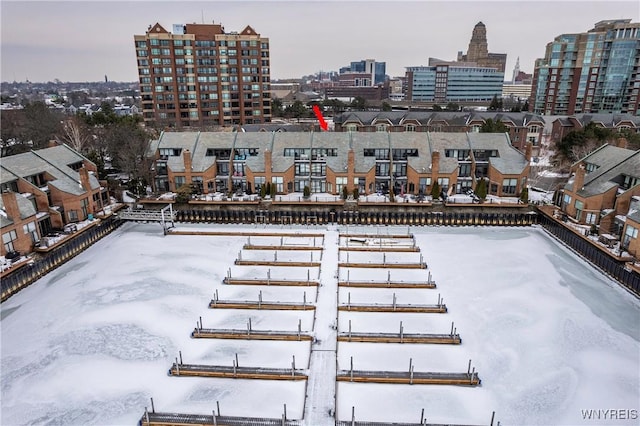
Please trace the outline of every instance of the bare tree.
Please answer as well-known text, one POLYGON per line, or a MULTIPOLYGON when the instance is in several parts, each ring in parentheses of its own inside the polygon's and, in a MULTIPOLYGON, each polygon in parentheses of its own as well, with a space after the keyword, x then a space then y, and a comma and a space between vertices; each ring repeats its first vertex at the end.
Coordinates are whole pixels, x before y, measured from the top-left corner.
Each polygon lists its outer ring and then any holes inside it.
POLYGON ((65 143, 75 150, 81 153, 86 154, 91 148, 92 137, 89 132, 84 122, 76 116, 66 119, 62 124, 62 136, 56 138, 61 142, 65 143))
POLYGON ((590 138, 585 140, 583 144, 579 145, 575 145, 571 147, 570 152, 570 157, 573 161, 577 161, 583 158, 597 149, 604 144, 599 140, 590 138))

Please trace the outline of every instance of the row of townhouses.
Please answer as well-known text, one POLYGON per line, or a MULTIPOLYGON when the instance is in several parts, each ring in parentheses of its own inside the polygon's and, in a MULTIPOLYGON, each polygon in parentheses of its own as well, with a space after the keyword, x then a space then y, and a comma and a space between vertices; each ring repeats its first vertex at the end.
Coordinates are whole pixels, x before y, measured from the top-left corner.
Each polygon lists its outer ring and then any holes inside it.
POLYGON ((158 140, 152 141, 149 154, 155 159, 155 188, 156 192, 175 191, 185 184, 191 184, 200 193, 243 191, 248 193, 257 192, 268 182, 276 187, 277 193, 303 192, 306 186, 313 193, 340 194, 345 186, 349 192, 357 189, 360 194, 386 193, 392 190, 396 193, 429 194, 436 181, 445 194, 462 193, 474 188, 479 178, 488 179, 489 193, 498 196, 517 196, 526 185, 531 149, 524 154, 513 147, 507 134, 493 133, 458 133, 406 132, 402 133, 312 132, 254 132, 163 132, 158 140))
POLYGON ((105 183, 98 180, 96 165, 76 151, 65 145, 55 145, 47 148, 2 158, 0 181, 1 194, 0 203, 0 226, 2 237, 1 256, 14 252, 27 253, 32 251, 34 245, 54 229, 60 229, 70 223, 75 223, 89 219, 108 204, 109 197, 105 183))

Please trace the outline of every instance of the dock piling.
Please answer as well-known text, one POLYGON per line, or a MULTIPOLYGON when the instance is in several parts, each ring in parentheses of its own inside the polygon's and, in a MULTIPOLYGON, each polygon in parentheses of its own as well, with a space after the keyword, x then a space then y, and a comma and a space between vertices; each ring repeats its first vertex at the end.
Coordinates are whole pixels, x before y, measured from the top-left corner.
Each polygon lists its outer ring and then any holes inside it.
POLYGON ((151 403, 151 407, 152 413, 155 413, 155 410, 153 398, 151 397, 150 399, 151 403))
POLYGON ((179 353, 180 365, 183 365, 182 354, 180 350, 179 353))

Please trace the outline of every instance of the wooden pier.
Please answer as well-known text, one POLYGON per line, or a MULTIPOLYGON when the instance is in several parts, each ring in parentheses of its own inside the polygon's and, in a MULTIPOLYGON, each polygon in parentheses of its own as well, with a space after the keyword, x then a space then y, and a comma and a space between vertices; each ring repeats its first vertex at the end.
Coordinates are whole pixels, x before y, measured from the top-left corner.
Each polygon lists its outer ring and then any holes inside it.
POLYGON ((295 267, 320 267, 321 263, 319 262, 307 261, 286 261, 264 260, 245 260, 235 259, 235 265, 250 266, 272 266, 295 267))
POLYGON ((339 251, 369 252, 419 252, 421 248, 417 247, 407 246, 403 247, 383 246, 340 246, 339 251))
POLYGON ((282 233, 270 232, 232 231, 180 231, 174 229, 169 232, 170 235, 195 235, 218 236, 246 236, 250 237, 254 236, 259 237, 309 237, 311 238, 316 237, 324 241, 324 234, 320 233, 298 233, 286 232, 282 233))
POLYGON ((266 279, 246 279, 230 278, 226 277, 223 279, 223 283, 229 285, 253 285, 276 286, 319 286, 319 281, 301 280, 288 280, 266 279))
POLYGON ((447 313, 447 308, 445 304, 425 305, 399 304, 352 304, 342 304, 338 306, 338 311, 363 312, 387 312, 410 313, 447 313))
POLYGON ((370 371, 356 370, 339 370, 335 380, 345 382, 375 383, 394 384, 412 384, 435 385, 453 385, 476 386, 480 385, 481 381, 476 373, 419 372, 370 371))
POLYGON ((138 426, 283 426, 298 426, 302 424, 296 420, 244 417, 235 417, 215 415, 215 413, 211 415, 197 414, 167 413, 151 412, 146 411, 138 422, 138 426))
POLYGON ((452 344, 454 345, 461 344, 461 337, 457 334, 430 334, 408 333, 374 333, 352 332, 342 332, 338 334, 337 340, 340 342, 357 342, 374 343, 429 344, 452 344))
POLYGON ((246 301, 228 301, 211 299, 209 308, 216 309, 244 309, 267 310, 315 310, 315 306, 310 304, 300 303, 274 302, 246 301))
POLYGON ((221 366, 173 363, 167 375, 174 376, 190 376, 220 378, 243 379, 272 380, 290 380, 294 381, 301 380, 307 380, 308 376, 301 370, 293 368, 289 369, 265 368, 230 366, 221 366))
POLYGON ((365 263, 357 262, 343 262, 338 264, 339 267, 348 268, 373 268, 396 269, 427 269, 427 264, 422 262, 418 263, 385 263, 363 262, 365 263))
POLYGON ((338 237, 348 238, 367 239, 371 238, 380 239, 413 239, 414 235, 410 233, 402 234, 367 234, 369 233, 362 234, 344 233, 340 233, 338 237))
POLYGON ((380 282, 360 281, 338 281, 338 287, 370 288, 396 288, 407 289, 411 288, 422 289, 436 289, 436 283, 427 281, 423 282, 415 282, 393 281, 380 282))
POLYGON ((324 248, 320 246, 305 246, 299 245, 301 246, 293 245, 259 245, 245 244, 243 247, 244 250, 264 250, 287 251, 302 251, 313 250, 320 251, 324 248))
POLYGON ((239 340, 264 340, 287 341, 311 341, 314 337, 308 333, 303 333, 296 331, 274 331, 268 330, 238 329, 215 329, 195 328, 191 335, 192 338, 230 339, 239 340))

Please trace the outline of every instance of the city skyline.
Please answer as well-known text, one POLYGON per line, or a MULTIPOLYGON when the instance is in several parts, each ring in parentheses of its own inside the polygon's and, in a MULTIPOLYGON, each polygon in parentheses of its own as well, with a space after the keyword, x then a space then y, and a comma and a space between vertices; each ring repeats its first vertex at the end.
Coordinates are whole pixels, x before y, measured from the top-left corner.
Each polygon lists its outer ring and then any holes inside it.
POLYGON ((106 75, 110 81, 138 81, 133 35, 145 33, 149 26, 158 23, 171 31, 173 24, 221 22, 227 32, 240 31, 248 25, 270 40, 272 79, 297 78, 320 71, 335 71, 353 61, 370 58, 387 63, 387 75, 404 76, 406 67, 426 65, 429 57, 454 61, 458 51, 467 51, 473 28, 480 20, 486 25, 489 52, 507 53, 505 79, 509 80, 518 56, 522 72, 532 73, 535 59, 544 57, 545 45, 561 34, 589 31, 599 20, 622 19, 640 20, 640 5, 635 1, 573 1, 549 2, 527 1, 387 1, 373 2, 229 1, 189 2, 163 1, 151 3, 146 1, 108 2, 102 1, 1 1, 1 81, 102 81, 106 75), (95 20, 101 16, 102 28, 95 20))

